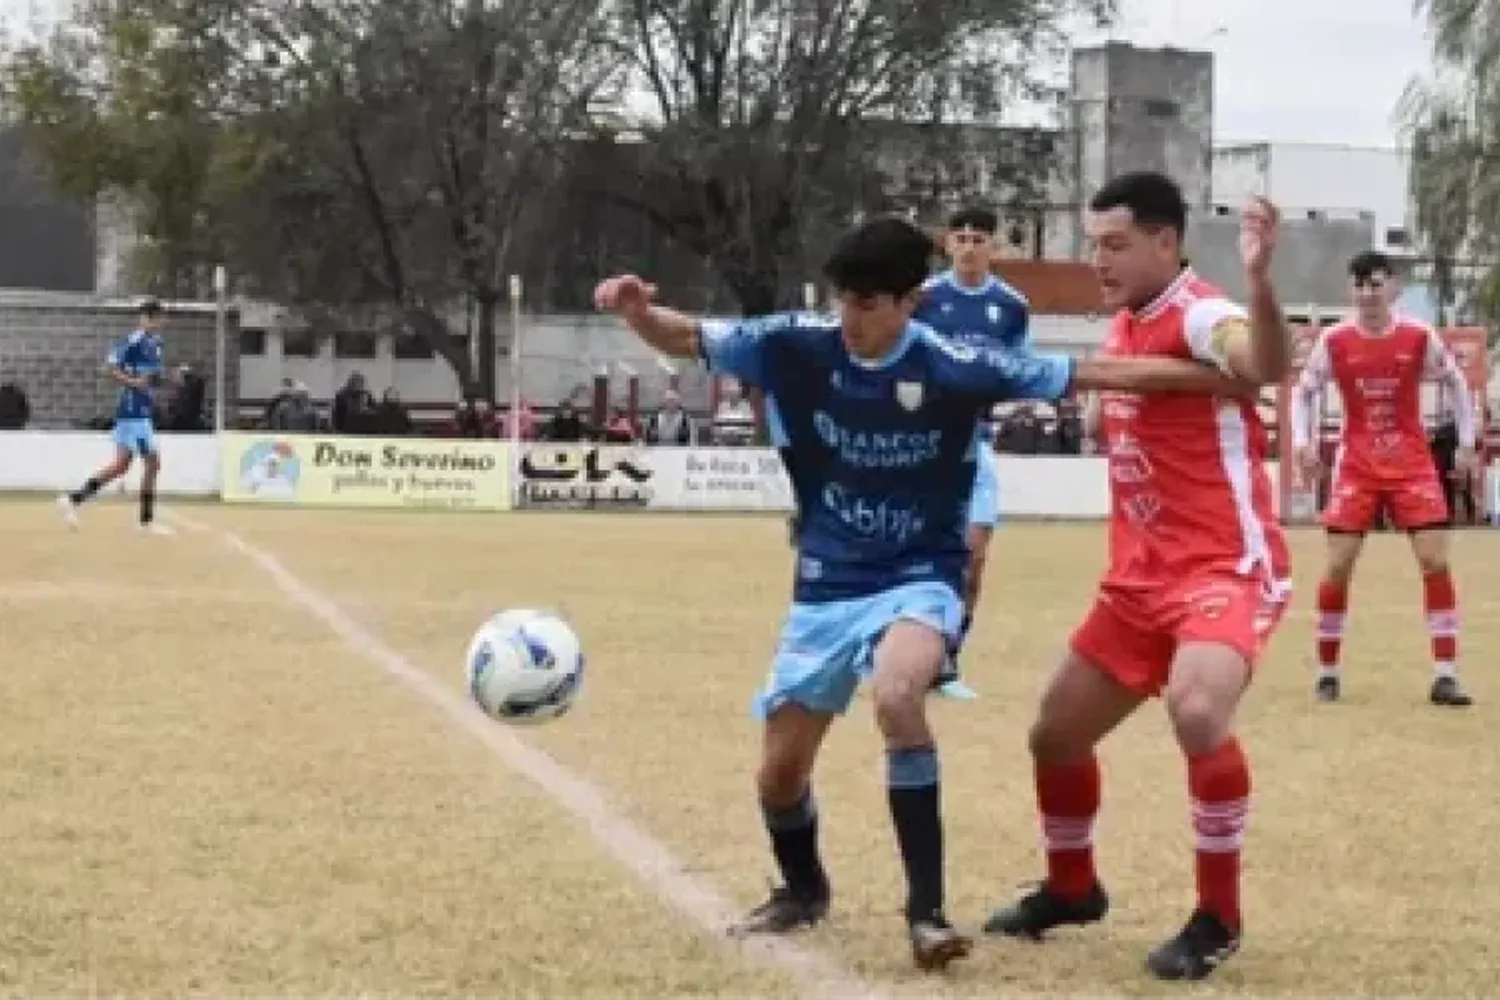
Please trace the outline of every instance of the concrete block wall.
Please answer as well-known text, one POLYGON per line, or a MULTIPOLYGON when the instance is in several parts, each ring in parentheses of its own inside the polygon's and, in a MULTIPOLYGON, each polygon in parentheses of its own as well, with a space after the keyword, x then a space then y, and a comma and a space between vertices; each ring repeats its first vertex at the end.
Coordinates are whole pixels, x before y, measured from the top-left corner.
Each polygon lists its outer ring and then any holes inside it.
MULTIPOLYGON (((111 344, 128 334, 137 324, 137 303, 65 294, 7 292, 0 295, 0 381, 16 381, 26 390, 32 406, 31 426, 42 428, 76 427, 113 414, 118 390, 102 371, 111 344)), ((213 307, 197 303, 166 303, 168 312, 164 336, 168 365, 186 364, 203 374, 209 383, 208 415, 211 419, 214 388, 216 321, 213 307)), ((239 366, 238 316, 232 312, 227 315, 225 346, 226 400, 238 398, 239 366)))

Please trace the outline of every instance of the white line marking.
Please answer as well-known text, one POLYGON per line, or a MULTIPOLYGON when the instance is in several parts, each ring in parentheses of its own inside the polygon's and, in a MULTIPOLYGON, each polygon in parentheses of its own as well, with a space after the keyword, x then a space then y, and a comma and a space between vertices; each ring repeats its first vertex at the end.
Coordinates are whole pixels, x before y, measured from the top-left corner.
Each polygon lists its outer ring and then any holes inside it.
MULTIPOLYGON (((710 936, 737 948, 750 959, 790 976, 808 996, 842 1000, 884 1000, 889 995, 822 953, 785 939, 763 938, 732 940, 723 931, 736 914, 732 902, 711 886, 687 873, 686 864, 654 837, 618 813, 597 788, 487 716, 458 693, 399 654, 347 615, 334 601, 299 579, 275 555, 255 547, 227 529, 218 533, 234 549, 273 580, 291 602, 325 624, 347 644, 445 716, 456 727, 479 739, 505 764, 528 779, 588 827, 594 839, 652 890, 710 936)), ((192 532, 209 531, 208 527, 174 513, 173 519, 192 532)))

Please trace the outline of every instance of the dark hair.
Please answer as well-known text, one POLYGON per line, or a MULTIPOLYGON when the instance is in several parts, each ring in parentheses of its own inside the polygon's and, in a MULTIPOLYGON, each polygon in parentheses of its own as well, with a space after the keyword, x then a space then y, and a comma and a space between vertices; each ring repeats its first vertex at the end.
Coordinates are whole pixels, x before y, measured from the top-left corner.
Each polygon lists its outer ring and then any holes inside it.
POLYGON ((160 302, 155 299, 147 299, 141 303, 139 310, 139 314, 143 317, 150 319, 156 319, 160 317, 163 311, 160 302))
POLYGON ((1091 199, 1089 206, 1093 211, 1102 212, 1124 207, 1130 211, 1137 226, 1169 228, 1182 237, 1186 231, 1187 207, 1179 185, 1165 174, 1149 171, 1139 171, 1122 174, 1108 181, 1091 199))
POLYGON ((887 294, 899 299, 919 288, 927 278, 934 249, 931 237, 910 222, 894 217, 878 219, 864 224, 843 236, 824 265, 823 273, 838 291, 864 296, 887 294))
POLYGON ((1378 272, 1390 276, 1394 274, 1391 260, 1386 254, 1373 249, 1360 252, 1349 261, 1348 268, 1349 275, 1359 281, 1366 281, 1378 272))
POLYGON ((951 216, 948 225, 951 230, 969 229, 993 236, 998 230, 999 220, 995 212, 984 207, 972 206, 961 209, 951 216))

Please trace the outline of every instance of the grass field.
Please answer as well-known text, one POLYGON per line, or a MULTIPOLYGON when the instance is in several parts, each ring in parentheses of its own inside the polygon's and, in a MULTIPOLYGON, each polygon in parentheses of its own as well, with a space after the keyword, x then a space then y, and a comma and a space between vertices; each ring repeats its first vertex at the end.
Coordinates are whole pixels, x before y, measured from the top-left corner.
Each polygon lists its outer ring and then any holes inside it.
MULTIPOLYGON (((772 872, 751 789, 757 735, 747 711, 785 607, 790 560, 776 519, 305 512, 190 506, 177 538, 136 537, 126 504, 102 502, 69 534, 44 501, 8 504, 0 521, 0 602, 7 656, 0 678, 0 835, 8 846, 0 924, 0 991, 8 995, 259 996, 1038 996, 1161 995, 1139 968, 1144 951, 1178 926, 1191 904, 1191 859, 1184 770, 1156 705, 1107 743, 1100 860, 1117 905, 1106 925, 1036 945, 984 940, 971 961, 934 980, 910 972, 899 920, 900 874, 884 801, 878 739, 863 701, 833 734, 818 779, 836 913, 792 950, 741 952, 717 931, 725 911, 760 901, 772 872), (472 627, 494 609, 539 604, 563 608, 586 638, 591 682, 574 714, 548 728, 508 731, 462 711, 462 653, 472 627)), ((1485 672, 1499 643, 1500 535, 1471 531, 1455 545, 1471 685, 1482 702, 1465 714, 1427 706, 1428 666, 1417 579, 1400 537, 1374 537, 1354 595, 1343 704, 1319 706, 1310 699, 1311 597, 1322 542, 1312 533, 1296 537, 1298 595, 1247 702, 1243 730, 1255 765, 1256 799, 1247 858, 1246 950, 1194 996, 1486 995, 1499 968, 1496 831, 1500 831, 1500 761, 1490 720, 1500 691, 1485 672)), ((1024 736, 1040 685, 1088 600, 1104 547, 1100 527, 1008 525, 996 539, 988 593, 965 665, 981 701, 934 704, 944 763, 953 919, 971 926, 1040 870, 1024 736)))

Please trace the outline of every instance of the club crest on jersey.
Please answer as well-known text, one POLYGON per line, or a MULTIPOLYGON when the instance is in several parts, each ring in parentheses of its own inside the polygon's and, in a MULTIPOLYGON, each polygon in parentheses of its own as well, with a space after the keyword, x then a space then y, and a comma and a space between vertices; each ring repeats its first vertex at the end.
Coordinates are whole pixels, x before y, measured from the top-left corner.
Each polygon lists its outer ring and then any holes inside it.
POLYGON ((1000 320, 1000 309, 997 304, 991 303, 987 306, 986 312, 988 320, 992 324, 997 324, 1000 320))
POLYGON ((924 390, 922 383, 918 382, 897 381, 895 385, 895 397, 899 405, 907 411, 915 411, 923 404, 924 390))

